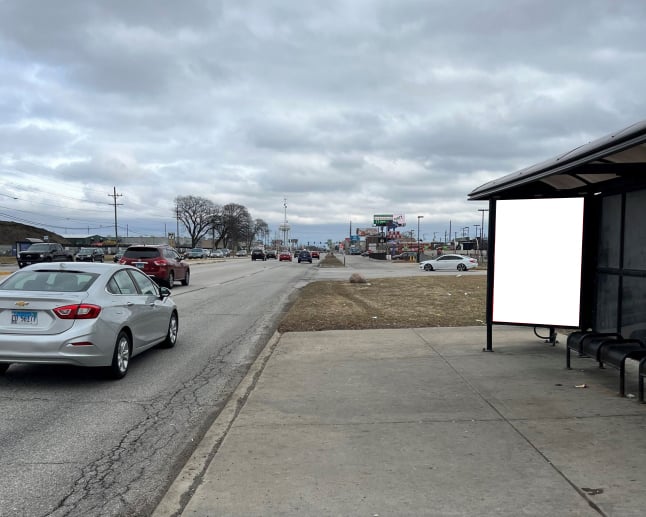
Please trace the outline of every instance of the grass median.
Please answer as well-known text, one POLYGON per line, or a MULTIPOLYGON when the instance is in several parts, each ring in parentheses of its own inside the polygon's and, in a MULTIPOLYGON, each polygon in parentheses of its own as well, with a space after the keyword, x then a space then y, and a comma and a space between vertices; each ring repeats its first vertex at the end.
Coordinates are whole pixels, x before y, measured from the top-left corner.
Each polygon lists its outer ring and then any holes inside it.
POLYGON ((419 275, 407 277, 365 279, 365 282, 350 282, 350 272, 347 281, 316 281, 305 286, 300 292, 297 299, 279 325, 279 332, 335 330, 351 330, 391 328, 442 327, 477 326, 485 324, 486 275, 473 275, 468 272, 452 275, 437 275, 431 272, 425 273, 420 271, 419 275))

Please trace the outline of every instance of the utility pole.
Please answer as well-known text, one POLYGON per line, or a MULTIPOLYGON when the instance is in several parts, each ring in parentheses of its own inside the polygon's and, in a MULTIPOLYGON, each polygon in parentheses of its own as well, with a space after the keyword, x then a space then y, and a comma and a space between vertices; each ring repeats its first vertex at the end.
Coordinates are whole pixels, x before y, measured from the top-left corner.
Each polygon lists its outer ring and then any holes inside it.
POLYGON ((418 215, 417 218, 417 263, 421 262, 420 261, 420 247, 421 243, 420 234, 420 220, 425 216, 421 215, 418 215))
POLYGON ((480 237, 481 241, 483 240, 484 228, 484 213, 490 211, 487 209, 478 209, 482 214, 482 218, 480 230, 480 237))
MULTIPOLYGON (((122 196, 122 194, 116 194, 116 187, 113 187, 113 194, 108 194, 108 196, 113 198, 114 208, 114 223, 115 235, 116 251, 119 252, 118 228, 117 219, 117 198, 122 196)), ((123 204, 119 204, 120 207, 123 204)))
POLYGON ((451 239, 452 229, 452 224, 451 226, 452 221, 450 219, 449 224, 449 228, 448 235, 449 239, 451 239))
POLYGON ((176 235, 175 239, 174 248, 177 250, 179 250, 180 237, 179 232, 179 205, 176 201, 176 235))

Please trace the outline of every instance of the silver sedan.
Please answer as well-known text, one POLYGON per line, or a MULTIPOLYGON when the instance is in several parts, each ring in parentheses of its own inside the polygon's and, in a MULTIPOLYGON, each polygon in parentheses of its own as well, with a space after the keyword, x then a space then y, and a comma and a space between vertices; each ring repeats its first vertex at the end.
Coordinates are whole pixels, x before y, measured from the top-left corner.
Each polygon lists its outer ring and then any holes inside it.
POLYGON ((62 364, 96 367, 103 367, 110 376, 117 379, 125 376, 132 357, 156 345, 167 348, 175 346, 178 332, 178 312, 167 288, 160 287, 137 268, 119 264, 59 262, 30 265, 13 273, 0 283, 0 374, 5 373, 11 363, 62 364))

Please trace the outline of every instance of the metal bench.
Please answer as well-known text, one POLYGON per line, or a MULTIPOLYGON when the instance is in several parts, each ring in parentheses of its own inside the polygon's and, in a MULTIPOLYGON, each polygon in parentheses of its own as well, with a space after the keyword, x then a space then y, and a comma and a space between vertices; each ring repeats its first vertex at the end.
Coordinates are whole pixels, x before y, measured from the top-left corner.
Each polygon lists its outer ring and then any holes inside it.
POLYGON ((638 370, 638 380, 639 400, 642 404, 644 401, 644 377, 646 377, 646 356, 640 360, 638 370))
MULTIPOLYGON (((630 339, 623 342, 609 344, 600 348, 599 352, 600 364, 608 364, 618 369, 620 373, 620 396, 625 396, 625 363, 627 359, 640 360, 640 366, 646 355, 646 348, 644 344, 638 340, 634 340, 630 339)), ((640 375, 640 380, 643 378, 640 375)), ((641 397, 643 398, 643 391, 641 397)))
MULTIPOLYGON (((614 338, 623 340, 622 336, 617 333, 602 333, 590 331, 577 331, 570 334, 567 339, 566 346, 566 368, 571 370, 571 358, 570 351, 573 350, 577 352, 580 357, 581 357, 590 355, 584 352, 584 345, 587 349, 587 342, 596 338, 606 338, 610 339, 614 338)), ((594 354, 596 356, 596 350, 594 354)))
POLYGON ((571 350, 576 351, 580 357, 589 357, 594 359, 598 362, 599 368, 604 368, 605 363, 618 369, 620 374, 620 395, 625 397, 625 363, 627 359, 640 360, 639 370, 640 394, 640 401, 643 401, 643 384, 646 373, 646 345, 638 339, 626 339, 617 333, 603 333, 588 331, 577 331, 568 336, 566 347, 566 366, 569 370, 571 366, 570 355, 571 350))

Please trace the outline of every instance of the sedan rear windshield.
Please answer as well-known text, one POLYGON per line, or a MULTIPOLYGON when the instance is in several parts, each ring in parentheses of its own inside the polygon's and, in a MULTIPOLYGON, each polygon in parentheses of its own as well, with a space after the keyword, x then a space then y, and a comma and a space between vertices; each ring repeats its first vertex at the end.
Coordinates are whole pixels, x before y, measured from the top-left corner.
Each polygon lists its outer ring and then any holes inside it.
POLYGON ((160 256, 159 250, 155 248, 131 248, 126 250, 123 256, 124 258, 147 259, 156 258, 160 256))
POLYGON ((80 292, 85 291, 89 288, 99 275, 94 273, 75 271, 19 271, 7 278, 4 282, 0 284, 0 290, 11 291, 46 291, 69 292, 80 292))

